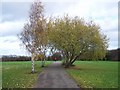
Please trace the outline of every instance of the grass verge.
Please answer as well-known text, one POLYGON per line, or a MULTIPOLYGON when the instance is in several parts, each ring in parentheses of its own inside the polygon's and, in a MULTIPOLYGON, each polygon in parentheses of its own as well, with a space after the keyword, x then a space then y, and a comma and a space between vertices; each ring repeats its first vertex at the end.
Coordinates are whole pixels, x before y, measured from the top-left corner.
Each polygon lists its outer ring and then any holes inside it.
MULTIPOLYGON (((42 70, 43 69, 39 66, 41 65, 40 61, 36 61, 35 64, 35 74, 32 74, 31 71, 31 62, 29 61, 25 62, 2 62, 2 88, 30 88, 34 85, 37 80, 39 74, 42 70)), ((52 63, 53 62, 47 61, 46 62, 46 66, 52 63)))
POLYGON ((82 88, 118 88, 118 87, 120 84, 120 82, 118 85, 118 63, 120 64, 120 62, 115 62, 105 61, 76 61, 75 64, 77 66, 72 67, 68 69, 65 70, 71 75, 69 76, 73 77, 80 86, 82 88))

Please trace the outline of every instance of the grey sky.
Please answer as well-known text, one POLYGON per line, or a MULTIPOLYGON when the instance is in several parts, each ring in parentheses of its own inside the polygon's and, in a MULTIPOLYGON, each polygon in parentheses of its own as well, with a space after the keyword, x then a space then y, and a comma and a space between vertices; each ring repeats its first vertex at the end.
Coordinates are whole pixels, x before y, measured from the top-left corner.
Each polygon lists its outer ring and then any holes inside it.
MULTIPOLYGON (((86 0, 64 0, 57 1, 53 0, 42 0, 45 7, 45 15, 48 16, 52 15, 53 16, 61 16, 61 17, 66 14, 73 17, 74 16, 78 16, 83 18, 87 21, 93 20, 95 22, 100 25, 101 29, 102 29, 101 32, 107 35, 109 39, 109 48, 107 49, 114 49, 118 48, 118 0, 98 0, 90 0, 92 1, 86 0)), ((19 1, 11 0, 2 0, 2 7, 0 6, 1 13, 0 18, 2 18, 2 20, 0 20, 0 55, 10 55, 8 54, 26 55, 28 54, 22 46, 21 48, 20 42, 17 37, 17 33, 18 35, 21 31, 24 25, 24 24, 28 19, 29 12, 30 6, 32 2, 30 2, 27 0, 17 0, 19 1)))

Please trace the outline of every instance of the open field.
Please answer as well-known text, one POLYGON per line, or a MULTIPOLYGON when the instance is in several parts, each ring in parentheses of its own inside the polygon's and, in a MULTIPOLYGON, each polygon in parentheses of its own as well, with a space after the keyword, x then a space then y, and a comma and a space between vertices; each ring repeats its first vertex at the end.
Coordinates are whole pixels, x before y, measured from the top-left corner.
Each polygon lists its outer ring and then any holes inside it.
MULTIPOLYGON (((75 64, 76 66, 70 68, 65 70, 71 75, 69 76, 73 77, 80 86, 82 88, 117 88, 120 83, 118 85, 118 62, 102 61, 76 61, 75 64)), ((2 62, 2 87, 5 88, 31 88, 33 84, 35 84, 38 77, 38 74, 41 72, 42 68, 40 68, 40 61, 36 61, 35 64, 35 68, 36 72, 35 74, 31 74, 31 62, 29 61, 27 62, 2 62)), ((47 65, 53 62, 51 61, 47 61, 46 64, 47 65)), ((119 63, 120 65, 120 62, 119 63)))
MULTIPOLYGON (((29 61, 25 62, 2 62, 2 87, 5 88, 28 88, 32 87, 32 86, 36 81, 38 77, 38 75, 42 69, 43 68, 40 68, 41 63, 39 62, 41 61, 36 61, 35 64, 35 72, 37 73, 33 74, 31 72, 31 62, 29 61)), ((46 64, 46 66, 51 63, 52 63, 51 61, 47 61, 46 64)))
MULTIPOLYGON (((69 76, 73 77, 80 86, 82 88, 117 88, 118 86, 118 63, 120 64, 120 62, 115 62, 105 61, 76 61, 75 64, 76 66, 69 68, 71 69, 66 69, 66 71, 71 75, 69 76)), ((119 84, 120 86, 120 83, 119 84)))

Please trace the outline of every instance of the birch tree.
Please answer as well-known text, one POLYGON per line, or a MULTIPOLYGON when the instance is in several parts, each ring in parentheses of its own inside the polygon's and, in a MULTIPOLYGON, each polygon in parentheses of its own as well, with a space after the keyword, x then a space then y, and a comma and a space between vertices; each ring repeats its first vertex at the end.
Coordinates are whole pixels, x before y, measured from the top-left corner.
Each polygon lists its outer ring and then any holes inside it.
MULTIPOLYGON (((23 31, 20 33, 19 37, 22 42, 26 48, 26 50, 30 52, 31 54, 32 59, 31 57, 32 65, 32 73, 36 72, 35 71, 34 66, 34 61, 36 56, 40 51, 41 53, 41 49, 43 46, 43 42, 40 42, 40 39, 43 35, 43 33, 45 25, 45 20, 43 12, 44 10, 42 3, 40 1, 34 2, 31 6, 29 14, 29 18, 28 22, 24 25, 23 31)), ((42 41, 44 41, 43 39, 42 41)))

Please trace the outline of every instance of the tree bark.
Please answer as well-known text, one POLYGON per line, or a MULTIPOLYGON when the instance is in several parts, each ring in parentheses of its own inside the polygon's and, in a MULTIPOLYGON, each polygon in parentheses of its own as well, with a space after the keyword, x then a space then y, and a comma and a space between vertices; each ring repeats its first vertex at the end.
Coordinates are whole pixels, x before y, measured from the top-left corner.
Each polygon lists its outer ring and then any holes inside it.
POLYGON ((71 60, 70 64, 72 67, 73 64, 77 59, 80 55, 80 54, 76 56, 71 60))
POLYGON ((73 64, 81 54, 81 53, 75 56, 72 54, 70 57, 69 55, 65 63, 65 68, 70 68, 68 67, 73 66, 73 64))
POLYGON ((34 55, 32 55, 32 61, 31 59, 32 63, 32 73, 36 72, 35 71, 34 66, 34 55))
POLYGON ((41 59, 41 67, 44 67, 45 65, 45 59, 41 59))
POLYGON ((44 67, 44 63, 42 58, 41 63, 41 67, 44 67))

